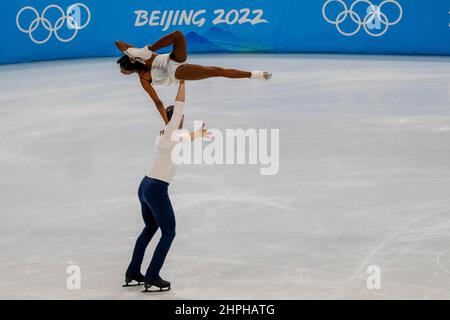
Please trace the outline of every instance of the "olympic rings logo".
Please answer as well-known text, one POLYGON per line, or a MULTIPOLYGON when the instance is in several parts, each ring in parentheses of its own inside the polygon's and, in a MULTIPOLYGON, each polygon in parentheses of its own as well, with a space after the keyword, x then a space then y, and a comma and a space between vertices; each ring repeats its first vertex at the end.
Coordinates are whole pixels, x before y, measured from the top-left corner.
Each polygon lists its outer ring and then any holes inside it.
POLYGON ((374 37, 379 37, 385 34, 390 27, 399 23, 403 15, 403 8, 396 0, 383 0, 379 6, 374 5, 370 0, 357 0, 353 2, 349 9, 347 5, 343 0, 327 0, 323 6, 322 11, 323 16, 326 21, 331 24, 334 24, 340 33, 345 36, 352 36, 358 33, 361 29, 362 26, 367 34, 374 37), (399 9, 399 14, 396 20, 391 22, 383 11, 383 6, 388 4, 394 5, 399 9), (342 5, 343 9, 334 20, 330 19, 327 15, 326 11, 328 6, 334 2, 336 2, 342 5), (352 32, 347 32, 343 31, 341 25, 349 16, 356 25, 356 29, 352 32), (366 17, 362 18, 355 10, 355 6, 361 3, 368 4, 366 17), (373 32, 374 28, 382 31, 380 32, 373 32))
POLYGON ((32 41, 37 44, 42 44, 48 42, 54 32, 56 38, 60 41, 65 43, 73 40, 76 36, 79 30, 83 29, 90 23, 91 15, 89 8, 84 3, 76 3, 69 6, 65 12, 60 6, 53 4, 46 7, 40 16, 36 9, 30 6, 23 7, 17 14, 16 19, 16 25, 21 32, 27 33, 32 41), (26 28, 21 25, 19 21, 21 16, 25 11, 30 11, 34 14, 35 18, 26 28), (37 40, 33 34, 41 24, 48 31, 48 35, 42 40, 37 40), (53 25, 46 17, 46 15, 50 9, 55 9, 59 12, 60 16, 53 25), (59 31, 65 24, 69 30, 73 30, 73 33, 70 37, 66 38, 61 37, 59 31), (85 11, 87 18, 84 23, 80 23, 81 17, 81 8, 85 11))

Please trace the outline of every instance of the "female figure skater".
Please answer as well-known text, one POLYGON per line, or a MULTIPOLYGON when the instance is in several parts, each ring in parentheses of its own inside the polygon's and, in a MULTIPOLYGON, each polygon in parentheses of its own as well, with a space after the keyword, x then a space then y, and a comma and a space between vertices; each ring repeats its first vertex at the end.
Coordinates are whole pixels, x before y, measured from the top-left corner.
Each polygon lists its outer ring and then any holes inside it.
MULTIPOLYGON (((163 280, 159 274, 165 259, 175 235, 175 218, 173 209, 168 194, 168 186, 175 174, 176 166, 172 161, 171 154, 174 147, 178 142, 172 140, 172 134, 177 130, 182 128, 184 119, 183 111, 185 99, 185 86, 184 81, 180 81, 179 87, 174 106, 170 106, 165 110, 167 118, 169 121, 157 139, 156 144, 156 158, 150 171, 143 179, 138 190, 138 194, 141 205, 142 214, 145 226, 142 232, 138 238, 135 245, 131 262, 128 267, 125 278, 126 286, 134 280, 140 285, 141 282, 145 282, 145 292, 149 292, 152 286, 158 287, 160 292, 170 290, 170 282, 163 280), (161 229, 162 235, 156 248, 150 264, 145 274, 145 276, 141 274, 140 270, 146 248, 159 227, 161 229)), ((203 127, 195 132, 191 132, 189 138, 192 140, 199 137, 211 136, 203 127)))
POLYGON ((187 45, 183 33, 178 30, 165 36, 152 45, 146 46, 139 49, 132 46, 121 41, 116 41, 116 45, 120 51, 125 54, 117 62, 120 66, 121 73, 128 75, 134 73, 138 73, 142 87, 149 94, 166 124, 168 121, 163 103, 159 98, 153 86, 166 86, 175 85, 181 80, 200 80, 212 77, 243 78, 266 80, 270 79, 272 75, 268 72, 256 71, 251 72, 232 69, 226 69, 218 67, 195 65, 186 63, 187 57, 187 45), (169 54, 157 55, 155 51, 173 44, 173 51, 169 54))

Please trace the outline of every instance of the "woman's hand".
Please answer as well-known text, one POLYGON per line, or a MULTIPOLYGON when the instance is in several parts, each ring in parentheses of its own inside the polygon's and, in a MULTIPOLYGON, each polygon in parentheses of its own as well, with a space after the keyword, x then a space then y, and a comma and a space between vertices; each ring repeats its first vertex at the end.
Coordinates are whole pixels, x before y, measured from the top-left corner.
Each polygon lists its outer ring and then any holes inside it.
POLYGON ((115 41, 115 44, 116 46, 122 53, 129 48, 133 46, 131 45, 130 45, 122 41, 118 40, 119 41, 115 41))
POLYGON ((124 51, 134 46, 132 46, 121 41, 116 41, 115 43, 118 49, 123 53, 127 55, 130 59, 132 63, 135 63, 136 61, 135 57, 134 57, 124 51))

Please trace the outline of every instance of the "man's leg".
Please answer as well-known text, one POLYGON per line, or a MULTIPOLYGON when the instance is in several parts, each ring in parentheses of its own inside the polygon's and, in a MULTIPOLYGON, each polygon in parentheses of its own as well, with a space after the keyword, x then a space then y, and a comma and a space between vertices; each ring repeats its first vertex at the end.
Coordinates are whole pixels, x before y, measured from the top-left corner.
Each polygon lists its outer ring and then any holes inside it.
POLYGON ((137 238, 133 252, 132 260, 129 266, 127 271, 133 274, 139 274, 142 262, 144 257, 145 251, 149 243, 156 232, 158 228, 158 225, 149 206, 145 202, 141 201, 142 216, 144 220, 145 226, 138 238, 137 238))
POLYGON ((159 242, 157 245, 150 264, 145 275, 146 279, 154 280, 159 278, 159 273, 163 265, 168 252, 175 236, 175 231, 176 225, 174 212, 169 197, 166 195, 155 195, 155 199, 150 204, 156 221, 161 229, 161 237, 159 242))

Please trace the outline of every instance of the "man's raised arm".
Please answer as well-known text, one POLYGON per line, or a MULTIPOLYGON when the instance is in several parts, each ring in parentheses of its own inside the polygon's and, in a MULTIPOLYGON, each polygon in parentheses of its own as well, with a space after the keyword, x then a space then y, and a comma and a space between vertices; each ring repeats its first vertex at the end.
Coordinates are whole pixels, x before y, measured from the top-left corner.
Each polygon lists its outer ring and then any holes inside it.
POLYGON ((181 102, 185 102, 185 82, 184 80, 180 80, 177 95, 175 100, 181 102))
POLYGON ((180 81, 178 90, 174 105, 174 108, 172 116, 169 122, 164 129, 164 133, 165 137, 171 137, 172 133, 178 129, 180 125, 183 118, 185 99, 185 85, 184 81, 180 81))

